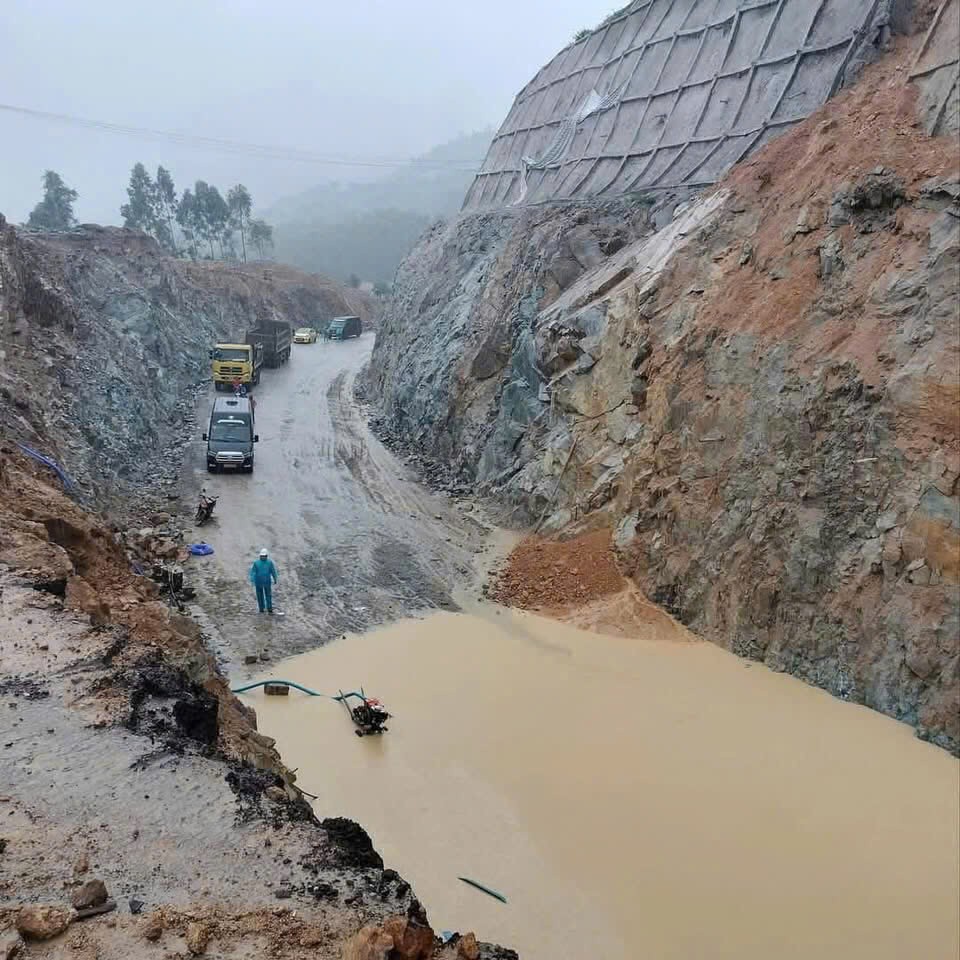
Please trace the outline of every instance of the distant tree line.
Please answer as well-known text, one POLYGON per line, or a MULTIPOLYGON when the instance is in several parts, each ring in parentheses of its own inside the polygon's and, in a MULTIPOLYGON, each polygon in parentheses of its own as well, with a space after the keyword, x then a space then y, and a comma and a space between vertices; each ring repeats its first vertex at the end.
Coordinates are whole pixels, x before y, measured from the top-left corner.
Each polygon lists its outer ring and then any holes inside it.
MULTIPOLYGON (((247 259, 248 242, 262 259, 273 246, 273 228, 263 220, 252 217, 252 196, 244 185, 238 184, 229 189, 225 199, 215 186, 199 180, 179 197, 170 173, 162 166, 158 167, 156 177, 152 178, 142 163, 137 163, 132 169, 127 189, 128 201, 120 209, 124 226, 140 230, 154 237, 165 250, 176 256, 216 259, 247 259)), ((46 230, 66 230, 76 224, 73 206, 79 195, 55 171, 47 170, 43 176, 43 198, 29 214, 28 226, 46 230)))
POLYGON ((78 193, 66 185, 58 173, 48 169, 43 175, 43 198, 32 210, 28 219, 28 226, 48 230, 66 230, 73 226, 76 222, 72 206, 78 197, 78 193))
POLYGON ((273 228, 263 220, 252 217, 252 196, 244 184, 237 184, 228 190, 225 199, 217 187, 201 180, 196 181, 192 190, 188 188, 178 197, 171 175, 163 166, 158 166, 156 177, 152 178, 142 163, 137 163, 132 169, 127 189, 128 201, 120 210, 125 226, 141 230, 153 236, 164 249, 176 256, 188 256, 194 259, 247 259, 247 243, 256 249, 261 260, 273 244, 273 228))
POLYGON ((439 217, 455 217, 494 136, 492 128, 458 136, 431 149, 411 163, 374 179, 357 182, 325 181, 274 202, 267 213, 275 228, 275 255, 278 260, 350 283, 352 274, 373 285, 378 296, 386 296, 398 265, 427 227, 439 217))

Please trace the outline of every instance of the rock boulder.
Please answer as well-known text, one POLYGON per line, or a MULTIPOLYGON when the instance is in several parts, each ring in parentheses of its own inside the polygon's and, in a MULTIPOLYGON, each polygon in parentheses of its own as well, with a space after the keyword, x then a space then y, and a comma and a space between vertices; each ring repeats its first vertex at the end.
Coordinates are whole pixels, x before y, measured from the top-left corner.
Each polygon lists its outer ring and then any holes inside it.
POLYGON ((74 912, 68 907, 60 905, 31 905, 21 908, 16 917, 16 927, 20 934, 27 940, 45 940, 50 939, 64 932, 70 925, 74 917, 74 912))

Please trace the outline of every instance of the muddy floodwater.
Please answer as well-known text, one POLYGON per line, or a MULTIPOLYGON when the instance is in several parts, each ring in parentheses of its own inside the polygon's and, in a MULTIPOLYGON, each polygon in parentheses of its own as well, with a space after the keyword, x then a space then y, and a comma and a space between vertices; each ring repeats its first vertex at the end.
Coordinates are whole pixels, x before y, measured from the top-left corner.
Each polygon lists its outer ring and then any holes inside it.
POLYGON ((366 826, 383 858, 412 882, 438 930, 470 929, 519 950, 523 960, 572 960, 837 958, 950 960, 958 955, 960 765, 945 752, 915 739, 910 728, 702 643, 665 642, 652 633, 628 639, 591 634, 529 615, 482 606, 473 615, 439 613, 340 641, 275 665, 269 673, 326 692, 363 687, 396 714, 383 737, 356 738, 342 705, 293 693, 286 699, 244 694, 305 789, 320 795, 315 806, 321 816, 345 814, 366 826), (456 880, 470 876, 506 895, 506 906, 456 880))

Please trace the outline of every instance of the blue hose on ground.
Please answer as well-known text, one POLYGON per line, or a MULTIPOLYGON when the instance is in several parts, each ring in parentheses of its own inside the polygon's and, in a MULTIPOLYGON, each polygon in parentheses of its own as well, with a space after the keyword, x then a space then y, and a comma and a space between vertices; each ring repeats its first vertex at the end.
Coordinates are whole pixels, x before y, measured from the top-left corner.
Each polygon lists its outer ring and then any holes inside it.
POLYGON ((69 494, 73 495, 76 490, 76 486, 73 480, 59 464, 54 459, 43 454, 29 446, 18 441, 16 442, 21 451, 38 462, 53 470, 61 481, 65 489, 69 494))
POLYGON ((346 693, 341 696, 335 696, 323 694, 301 685, 295 682, 286 680, 265 680, 255 682, 236 688, 231 688, 231 692, 237 694, 245 692, 255 688, 271 684, 285 685, 301 691, 308 695, 318 697, 325 697, 337 701, 341 701, 346 700, 351 697, 363 698, 361 693, 354 692, 346 693))

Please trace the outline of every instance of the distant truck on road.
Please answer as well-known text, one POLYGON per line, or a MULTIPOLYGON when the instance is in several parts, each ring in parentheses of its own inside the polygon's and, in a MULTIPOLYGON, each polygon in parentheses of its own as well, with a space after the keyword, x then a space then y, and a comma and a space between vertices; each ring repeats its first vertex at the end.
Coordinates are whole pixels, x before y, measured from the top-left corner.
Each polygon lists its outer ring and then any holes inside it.
POLYGON ((248 332, 245 341, 252 346, 258 345, 262 346, 264 364, 270 368, 276 368, 289 360, 293 337, 290 323, 283 321, 261 320, 257 328, 248 332))
POLYGON ((333 340, 344 340, 351 337, 360 337, 362 330, 361 321, 358 316, 341 316, 331 320, 327 329, 327 338, 333 340))
POLYGON ((212 378, 217 391, 231 390, 234 383, 238 381, 249 388, 259 384, 261 371, 264 361, 264 350, 262 344, 249 342, 240 344, 224 342, 215 344, 210 353, 212 378))

